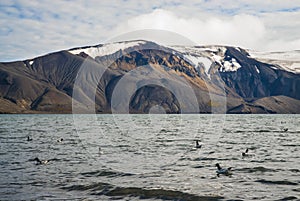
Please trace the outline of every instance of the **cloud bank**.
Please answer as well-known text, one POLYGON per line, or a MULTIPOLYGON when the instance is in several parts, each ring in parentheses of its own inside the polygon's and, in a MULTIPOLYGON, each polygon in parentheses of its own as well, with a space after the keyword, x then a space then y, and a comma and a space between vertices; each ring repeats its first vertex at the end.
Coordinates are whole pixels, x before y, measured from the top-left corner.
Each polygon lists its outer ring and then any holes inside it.
POLYGON ((200 45, 206 45, 213 44, 239 46, 245 48, 267 51, 276 51, 300 49, 300 7, 292 0, 281 1, 277 0, 257 1, 232 0, 226 1, 226 5, 220 1, 213 0, 207 1, 164 1, 155 0, 151 1, 126 0, 100 1, 82 1, 78 0, 70 1, 65 0, 57 1, 27 1, 23 0, 13 1, 1 0, 0 5, 0 56, 0 61, 5 61, 30 58, 53 51, 79 46, 91 45, 104 42, 113 36, 140 29, 160 29, 175 32, 188 38, 200 45))
MULTIPOLYGON (((126 24, 119 26, 114 32, 119 33, 142 29, 158 29, 171 31, 177 33, 186 37, 198 44, 203 45, 215 44, 222 45, 227 45, 240 46, 250 48, 255 48, 259 47, 267 32, 263 22, 259 18, 249 15, 241 14, 223 18, 212 17, 204 18, 190 18, 180 17, 170 11, 159 9, 160 10, 155 10, 151 13, 142 15, 129 19, 126 24)), ((180 41, 178 41, 179 45, 180 41)))

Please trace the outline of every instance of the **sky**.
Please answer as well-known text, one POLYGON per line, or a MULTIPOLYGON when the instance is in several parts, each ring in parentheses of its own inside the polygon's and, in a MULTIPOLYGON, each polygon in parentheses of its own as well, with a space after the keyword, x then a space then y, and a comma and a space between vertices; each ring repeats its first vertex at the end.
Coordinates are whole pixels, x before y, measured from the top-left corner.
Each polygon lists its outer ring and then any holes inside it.
MULTIPOLYGON (((183 36, 200 45, 228 45, 262 51, 277 51, 300 50, 300 0, 200 0, 188 0, 184 1, 176 0, 171 1, 155 0, 148 1, 136 0, 91 0, 87 1, 79 0, 0 0, 0 61, 8 61, 28 59, 51 52, 70 48, 104 43, 120 35, 143 29, 154 29, 170 31, 183 36)), ((181 41, 177 41, 180 46, 181 41)))

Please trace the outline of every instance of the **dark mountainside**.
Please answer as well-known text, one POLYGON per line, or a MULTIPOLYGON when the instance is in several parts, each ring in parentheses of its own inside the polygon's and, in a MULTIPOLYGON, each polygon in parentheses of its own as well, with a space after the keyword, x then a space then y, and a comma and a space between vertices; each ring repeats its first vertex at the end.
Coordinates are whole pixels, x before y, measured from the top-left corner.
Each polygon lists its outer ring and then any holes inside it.
POLYGON ((29 60, 4 63, 0 63, 0 113, 89 113, 95 111, 99 113, 112 113, 112 107, 115 113, 127 113, 122 109, 127 107, 130 113, 149 113, 154 106, 162 107, 167 113, 262 113, 300 113, 300 74, 287 71, 275 65, 257 60, 251 57, 246 50, 240 48, 216 46, 212 48, 204 47, 194 47, 183 51, 170 47, 166 47, 147 41, 138 42, 119 42, 111 45, 120 45, 120 48, 114 47, 115 51, 110 50, 110 44, 94 46, 56 52, 29 60), (195 63, 192 58, 204 57, 212 62, 208 71, 202 62, 195 63), (117 88, 131 82, 123 88, 124 96, 129 96, 128 102, 122 102, 122 95, 118 96, 117 88), (78 75, 83 66, 90 70, 82 78, 78 75), (186 83, 188 83, 193 92, 192 96, 185 94, 186 83), (193 95, 197 99, 197 109, 187 106, 193 103, 193 95), (106 69, 103 75, 97 77, 97 70, 102 71, 106 69), (73 84, 80 78, 80 88, 73 84), (144 68, 147 69, 146 73, 138 70, 144 68), (75 89, 77 96, 72 96, 75 89), (77 109, 72 111, 72 104, 77 109), (129 81, 123 83, 125 78, 129 81), (90 91, 94 92, 91 96, 90 91), (185 81, 181 81, 182 77, 185 81))

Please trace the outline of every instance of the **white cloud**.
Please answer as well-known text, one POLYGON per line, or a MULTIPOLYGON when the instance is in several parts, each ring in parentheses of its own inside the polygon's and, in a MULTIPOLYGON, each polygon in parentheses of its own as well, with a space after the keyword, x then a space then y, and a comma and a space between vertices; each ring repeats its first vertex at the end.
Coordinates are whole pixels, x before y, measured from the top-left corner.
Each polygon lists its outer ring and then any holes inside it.
POLYGON ((0 49, 0 61, 24 59, 54 51, 79 46, 96 44, 106 40, 115 35, 136 29, 155 28, 172 31, 185 36, 200 44, 222 44, 239 46, 261 50, 277 50, 300 49, 300 10, 294 0, 281 1, 277 0, 270 0, 262 1, 228 0, 225 5, 222 1, 198 1, 167 1, 155 0, 149 1, 129 0, 95 1, 97 0, 85 1, 76 0, 72 1, 34 1, 21 0, 15 1, 1 0, 0 5, 0 49))
POLYGON ((216 17, 200 18, 192 18, 180 17, 172 12, 160 9, 149 14, 145 14, 129 19, 126 24, 121 24, 114 32, 118 33, 135 30, 144 29, 160 29, 174 32, 184 36, 199 44, 213 44, 228 45, 241 46, 251 48, 256 48, 260 43, 266 31, 263 22, 257 17, 243 14, 230 17, 226 17, 220 18, 216 17))

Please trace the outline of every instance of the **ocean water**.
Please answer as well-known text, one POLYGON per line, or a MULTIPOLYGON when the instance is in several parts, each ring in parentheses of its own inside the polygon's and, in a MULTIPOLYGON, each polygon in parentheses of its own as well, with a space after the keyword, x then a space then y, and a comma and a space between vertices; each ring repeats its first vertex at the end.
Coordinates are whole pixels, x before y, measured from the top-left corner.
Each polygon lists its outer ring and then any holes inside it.
POLYGON ((0 200, 300 200, 300 115, 153 115, 0 115, 0 200), (216 174, 216 162, 225 167, 232 167, 232 174, 228 176, 216 174), (36 165, 35 157, 45 160, 50 159, 48 165, 36 165), (195 139, 199 139, 202 145, 201 149, 195 149, 195 139), (249 148, 249 155, 245 158, 240 154, 249 148), (27 136, 31 137, 33 141, 27 141, 27 136), (63 138, 62 142, 56 141, 63 138))

